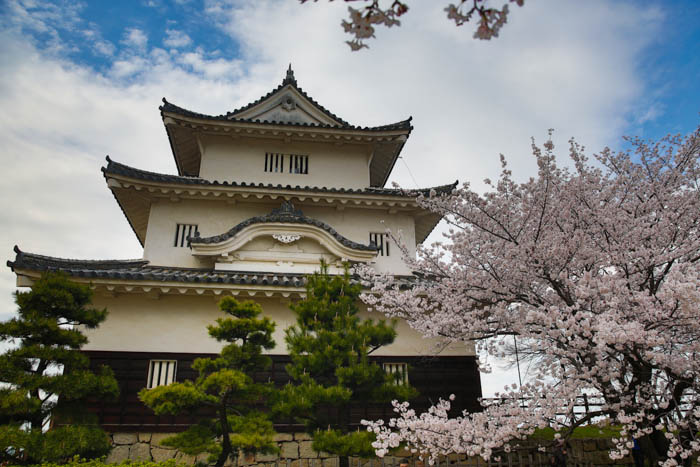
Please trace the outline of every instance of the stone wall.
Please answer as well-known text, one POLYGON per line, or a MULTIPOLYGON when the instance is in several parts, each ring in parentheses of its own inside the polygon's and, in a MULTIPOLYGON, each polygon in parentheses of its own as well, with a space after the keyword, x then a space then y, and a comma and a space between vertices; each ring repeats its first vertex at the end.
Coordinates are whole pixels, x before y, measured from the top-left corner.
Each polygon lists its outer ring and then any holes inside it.
MULTIPOLYGON (((281 453, 273 455, 258 454, 231 459, 229 465, 247 467, 338 467, 338 458, 326 453, 319 453, 313 450, 310 436, 306 433, 284 434, 275 435, 281 453)), ((207 455, 191 456, 170 447, 161 445, 161 440, 173 434, 169 433, 113 433, 111 436, 114 447, 107 459, 107 463, 118 463, 125 460, 143 460, 164 461, 173 458, 180 463, 192 465, 198 462, 206 463, 207 455)), ((632 459, 628 458, 618 461, 611 460, 607 453, 611 446, 610 441, 603 439, 592 439, 588 440, 571 440, 567 465, 594 466, 633 465, 632 459)), ((548 466, 549 454, 537 452, 536 444, 527 443, 527 449, 518 450, 503 458, 500 465, 523 466, 548 466)), ((410 466, 424 465, 405 451, 373 462, 363 461, 356 459, 351 462, 352 467, 380 467, 399 466, 406 463, 410 466)), ((440 465, 463 466, 487 466, 484 460, 455 455, 441 460, 440 465)))
MULTIPOLYGON (((198 462, 206 462, 208 455, 204 454, 195 457, 181 452, 174 448, 161 445, 162 440, 172 435, 172 433, 113 433, 111 436, 114 447, 107 459, 107 463, 117 463, 127 460, 145 460, 162 461, 173 459, 186 464, 194 464, 198 462)), ((310 436, 305 433, 286 434, 282 433, 275 436, 280 450, 280 454, 270 455, 261 454, 246 456, 241 456, 238 460, 231 459, 229 465, 250 466, 272 464, 276 462, 289 465, 289 467, 335 467, 338 459, 326 453, 318 453, 312 449, 310 436)))

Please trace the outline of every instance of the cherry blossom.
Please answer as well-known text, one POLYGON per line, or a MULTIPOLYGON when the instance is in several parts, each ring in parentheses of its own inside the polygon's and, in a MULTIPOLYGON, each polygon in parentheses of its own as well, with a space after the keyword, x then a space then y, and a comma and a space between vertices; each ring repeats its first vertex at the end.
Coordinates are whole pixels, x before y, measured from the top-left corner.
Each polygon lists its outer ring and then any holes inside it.
MULTIPOLYGON (((348 7, 349 20, 343 20, 341 24, 346 33, 351 34, 354 38, 346 42, 353 52, 369 46, 364 41, 374 37, 375 27, 381 25, 388 27, 397 26, 401 24, 398 18, 409 11, 406 1, 394 0, 387 1, 388 7, 382 7, 379 0, 365 0, 367 4, 360 9, 348 7)), ((507 21, 509 10, 508 3, 504 4, 500 9, 487 6, 485 0, 460 0, 456 3, 451 3, 444 9, 449 20, 454 21, 457 26, 461 26, 476 17, 479 24, 473 38, 484 40, 498 37, 499 31, 507 21)), ((513 2, 522 7, 525 0, 507 0, 513 2)), ((303 4, 310 0, 299 0, 303 4)), ((358 0, 344 0, 348 2, 354 2, 358 0)))
POLYGON ((405 402, 394 402, 395 419, 364 423, 378 436, 374 446, 380 456, 402 443, 431 458, 454 453, 491 457, 514 447, 537 427, 554 426, 566 439, 576 426, 602 420, 622 427, 610 457, 616 460, 630 453, 633 439, 646 439, 664 466, 685 464, 700 452, 700 305, 700 128, 688 136, 668 136, 656 142, 628 139, 630 150, 615 153, 607 148, 590 160, 576 141, 569 141, 570 169, 557 166, 552 140, 532 147, 539 174, 524 183, 517 183, 502 156, 502 174, 484 195, 476 192, 467 184, 447 195, 419 196, 419 205, 445 216, 451 227, 444 240, 419 249, 416 257, 403 256, 416 275, 412 288, 405 288, 405 280, 377 273, 365 266, 357 269, 371 290, 362 297, 373 309, 404 320, 425 336, 474 344, 481 355, 497 356, 508 352, 497 337, 516 336, 536 363, 527 384, 505 388, 499 404, 484 404, 482 412, 450 414, 450 396, 419 415, 405 402), (576 397, 594 394, 603 403, 585 416, 572 416, 576 397))

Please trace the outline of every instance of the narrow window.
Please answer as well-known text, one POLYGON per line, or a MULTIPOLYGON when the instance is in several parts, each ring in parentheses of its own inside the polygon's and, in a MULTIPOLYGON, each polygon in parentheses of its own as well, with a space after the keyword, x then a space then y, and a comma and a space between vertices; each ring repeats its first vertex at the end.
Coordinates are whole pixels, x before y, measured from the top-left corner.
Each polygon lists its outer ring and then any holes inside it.
POLYGON ((188 247, 189 245, 187 238, 194 236, 198 233, 198 226, 194 224, 177 224, 174 243, 174 247, 188 247))
POLYGON ((149 365, 149 369, 147 379, 147 388, 151 389, 160 386, 168 385, 176 381, 177 361, 175 360, 150 360, 149 365))
POLYGON ((287 172, 293 174, 308 174, 308 155, 285 154, 277 153, 273 153, 265 152, 264 171, 270 173, 283 173, 287 172), (288 156, 288 163, 285 167, 285 156, 288 156))
POLYGON ((308 155, 291 155, 290 158, 293 159, 293 165, 290 159, 290 173, 301 174, 308 174, 308 155))
POLYGON ((379 254, 382 256, 389 256, 390 254, 389 242, 389 238, 386 233, 370 232, 369 237, 370 243, 374 243, 379 249, 379 254))
POLYGON ((408 367, 407 363, 384 363, 383 368, 387 374, 391 375, 394 383, 398 385, 404 385, 408 384, 408 367))

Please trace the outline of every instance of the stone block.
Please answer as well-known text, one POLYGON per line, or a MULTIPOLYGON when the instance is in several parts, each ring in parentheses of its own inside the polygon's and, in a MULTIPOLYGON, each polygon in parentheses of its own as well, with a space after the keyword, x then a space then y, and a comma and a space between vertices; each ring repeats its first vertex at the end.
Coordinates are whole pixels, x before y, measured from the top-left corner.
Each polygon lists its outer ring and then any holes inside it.
POLYGON ((293 435, 290 433, 277 433, 273 438, 275 442, 290 441, 294 440, 293 439, 293 435))
POLYGON ((134 433, 114 433, 112 437, 113 441, 115 445, 127 445, 134 444, 138 442, 137 435, 134 433))
POLYGON ((328 458, 333 457, 336 455, 326 452, 322 451, 317 453, 319 458, 328 458))
POLYGON ((586 440, 582 442, 583 451, 586 452, 596 451, 598 450, 598 446, 595 440, 586 440))
POLYGON ((254 454, 248 454, 244 455, 242 452, 239 458, 239 465, 252 465, 256 463, 254 454))
POLYGON ((155 447, 151 446, 151 455, 154 461, 159 462, 166 461, 166 460, 174 458, 177 452, 173 449, 166 449, 159 447, 155 447))
POLYGON ((298 443, 299 447, 299 452, 298 457, 303 458, 318 458, 318 452, 314 451, 312 445, 312 441, 301 441, 298 443))
POLYGON ((112 464, 116 464, 121 463, 127 460, 129 455, 129 445, 122 445, 120 446, 115 446, 107 457, 105 463, 112 464))
POLYGON ((597 442, 598 450, 603 451, 608 451, 613 447, 612 443, 608 440, 604 439, 598 439, 597 442))
POLYGON ((278 459, 278 455, 276 454, 267 454, 257 453, 255 456, 255 460, 257 463, 272 462, 276 461, 278 459))
POLYGON ((131 446, 129 454, 129 459, 131 460, 148 461, 152 460, 150 449, 150 445, 146 443, 137 443, 131 446))
POLYGON ((298 441, 307 441, 312 439, 310 435, 307 433, 295 433, 294 435, 294 439, 298 441))
POLYGON ((175 448, 168 446, 162 445, 161 442, 165 439, 174 435, 171 433, 153 433, 151 437, 150 443, 152 446, 156 446, 160 447, 164 449, 175 449, 175 448))
POLYGON ((141 442, 150 443, 152 435, 152 433, 138 433, 138 442, 141 442))
POLYGON ((296 459, 300 457, 300 452, 299 445, 302 443, 292 442, 285 442, 280 445, 281 450, 280 451, 280 457, 290 459, 296 459))
POLYGON ((322 467, 338 467, 339 465, 338 458, 336 457, 333 457, 329 458, 324 458, 322 461, 322 467))
POLYGON ((176 455, 175 456, 175 460, 176 460, 178 464, 193 465, 194 465, 195 461, 195 457, 178 451, 176 455))

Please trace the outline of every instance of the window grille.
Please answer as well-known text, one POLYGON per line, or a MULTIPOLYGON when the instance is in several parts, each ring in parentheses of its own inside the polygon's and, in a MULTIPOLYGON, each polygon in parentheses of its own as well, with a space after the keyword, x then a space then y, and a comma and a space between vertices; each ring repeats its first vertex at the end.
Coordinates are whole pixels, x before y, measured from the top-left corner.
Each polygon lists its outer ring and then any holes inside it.
POLYGON ((175 238, 174 243, 174 247, 188 247, 189 245, 187 238, 194 236, 198 233, 198 226, 194 224, 177 224, 175 238))
POLYGON ((398 385, 408 385, 408 367, 407 363, 384 363, 383 368, 386 373, 392 376, 393 382, 398 385))
POLYGON ((265 154, 264 171, 271 173, 283 173, 288 169, 288 173, 297 174, 308 174, 308 155, 273 153, 266 152, 265 154), (288 165, 285 167, 285 157, 288 161, 288 165))
POLYGON ((265 153, 265 172, 284 172, 284 154, 276 153, 265 153))
POLYGON ((389 238, 386 233, 382 233, 370 232, 369 239, 370 243, 374 243, 379 249, 380 256, 390 256, 389 238))
POLYGON ((289 172, 297 174, 308 174, 308 155, 297 155, 291 154, 289 161, 289 172))
POLYGON ((176 380, 177 360, 150 360, 147 383, 147 388, 150 389, 155 387, 168 385, 174 382, 176 380))

